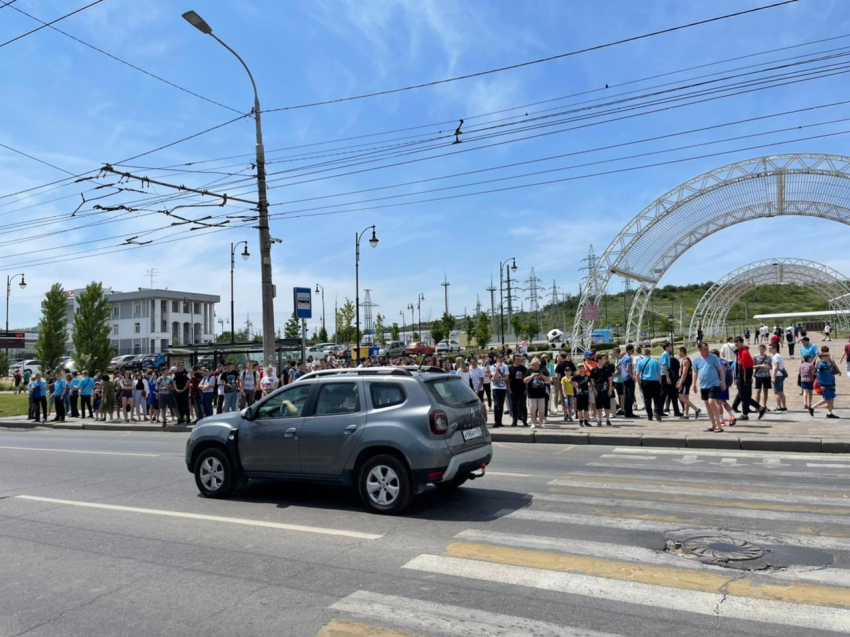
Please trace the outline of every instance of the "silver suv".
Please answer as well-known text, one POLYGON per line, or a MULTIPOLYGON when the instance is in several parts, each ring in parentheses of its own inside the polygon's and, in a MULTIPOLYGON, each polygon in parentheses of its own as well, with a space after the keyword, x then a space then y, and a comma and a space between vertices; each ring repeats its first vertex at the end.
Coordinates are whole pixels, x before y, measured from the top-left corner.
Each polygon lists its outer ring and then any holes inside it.
POLYGON ((382 367, 316 371, 278 390, 242 411, 208 417, 195 426, 188 440, 185 459, 188 470, 193 473, 202 496, 225 499, 250 478, 273 478, 355 486, 365 506, 375 513, 397 514, 431 483, 441 490, 453 490, 468 480, 482 476, 493 455, 483 407, 469 386, 459 377, 443 373, 439 368, 382 367))

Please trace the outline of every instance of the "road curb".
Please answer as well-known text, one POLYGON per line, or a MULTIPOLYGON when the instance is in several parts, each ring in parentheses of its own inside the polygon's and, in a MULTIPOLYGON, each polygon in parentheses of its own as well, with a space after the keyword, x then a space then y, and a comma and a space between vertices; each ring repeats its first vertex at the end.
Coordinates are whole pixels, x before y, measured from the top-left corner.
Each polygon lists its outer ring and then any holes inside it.
POLYGON ((749 450, 783 452, 840 454, 850 454, 850 440, 811 438, 807 438, 727 436, 722 434, 709 435, 675 435, 608 433, 561 431, 544 429, 508 431, 496 429, 490 431, 492 442, 508 443, 564 444, 616 446, 634 446, 664 448, 739 450, 749 450))
POLYGON ((140 424, 132 425, 128 424, 96 423, 64 423, 17 421, 6 421, 0 420, 0 428, 28 429, 43 428, 59 430, 112 431, 126 432, 130 431, 149 432, 192 432, 192 426, 184 426, 170 425, 165 428, 157 425, 146 425, 140 424))

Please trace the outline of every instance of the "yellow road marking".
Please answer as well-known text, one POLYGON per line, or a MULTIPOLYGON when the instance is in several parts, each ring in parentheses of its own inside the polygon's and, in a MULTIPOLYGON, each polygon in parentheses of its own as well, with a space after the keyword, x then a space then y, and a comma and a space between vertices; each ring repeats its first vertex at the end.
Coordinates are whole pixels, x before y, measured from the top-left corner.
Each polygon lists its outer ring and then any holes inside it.
POLYGON ((570 451, 574 449, 575 445, 568 445, 568 446, 552 455, 559 455, 570 451))
POLYGON ((735 574, 723 575, 717 573, 639 564, 606 559, 469 543, 453 543, 447 549, 446 556, 494 563, 581 574, 609 579, 719 594, 727 594, 755 599, 822 606, 837 606, 850 607, 850 593, 845 589, 804 584, 791 583, 784 585, 762 583, 750 578, 736 578, 735 574))
MULTIPOLYGON (((850 515, 850 509, 842 508, 836 508, 810 507, 802 505, 783 504, 772 502, 761 502, 743 501, 697 496, 676 496, 659 493, 656 499, 660 501, 683 503, 756 510, 811 513, 843 516, 850 515)), ((557 487, 551 487, 552 492, 576 495, 588 495, 605 496, 643 500, 651 498, 653 494, 631 491, 624 491, 608 489, 557 487)))
POLYGON ((705 491, 728 491, 734 494, 739 491, 757 493, 765 493, 781 495, 800 495, 818 497, 844 498, 844 493, 840 491, 820 491, 791 489, 780 487, 776 488, 770 487, 750 487, 734 485, 718 485, 708 482, 686 481, 667 480, 662 478, 654 479, 624 478, 604 475, 597 476, 589 476, 568 474, 569 480, 586 482, 590 484, 601 483, 643 484, 656 487, 663 487, 668 486, 698 489, 702 487, 705 491))
POLYGON ((382 628, 355 622, 333 620, 321 628, 315 637, 415 637, 407 633, 402 633, 394 630, 382 628))
POLYGON ((801 534, 818 536, 842 538, 850 537, 850 532, 841 531, 830 529, 825 529, 809 527, 802 527, 797 529, 797 533, 801 534))

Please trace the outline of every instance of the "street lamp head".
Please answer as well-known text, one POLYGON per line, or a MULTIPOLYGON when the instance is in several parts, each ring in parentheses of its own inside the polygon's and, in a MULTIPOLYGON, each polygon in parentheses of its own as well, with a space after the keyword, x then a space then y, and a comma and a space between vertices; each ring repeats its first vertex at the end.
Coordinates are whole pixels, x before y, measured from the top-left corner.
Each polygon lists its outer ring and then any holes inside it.
POLYGON ((517 267, 515 259, 513 259, 513 263, 511 267, 512 271, 515 272, 517 271, 518 267, 517 267))
POLYGON ((247 260, 250 256, 249 252, 248 251, 247 244, 246 244, 243 251, 241 255, 243 259, 243 260, 247 260))
POLYGON ((320 292, 319 284, 316 284, 315 294, 319 294, 320 292))
POLYGON ((373 248, 377 247, 379 241, 375 233, 375 228, 373 225, 372 230, 372 236, 369 241, 369 243, 373 248))
POLYGON ((212 29, 208 23, 193 10, 182 13, 182 17, 193 26, 204 34, 208 35, 212 35, 212 29))
POLYGON ((24 277, 24 275, 21 275, 21 280, 19 284, 19 286, 21 289, 25 289, 27 284, 26 283, 24 277))

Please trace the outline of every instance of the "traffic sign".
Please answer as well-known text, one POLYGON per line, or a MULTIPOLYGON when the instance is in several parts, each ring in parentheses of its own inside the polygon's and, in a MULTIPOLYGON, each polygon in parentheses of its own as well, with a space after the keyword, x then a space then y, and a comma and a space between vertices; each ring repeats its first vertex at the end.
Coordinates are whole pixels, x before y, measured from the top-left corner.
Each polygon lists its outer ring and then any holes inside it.
POLYGON ((612 328, 612 324, 611 323, 607 323, 607 329, 611 329, 612 328))
POLYGON ((24 348, 25 344, 25 333, 21 332, 0 332, 0 348, 24 348))
POLYGON ((648 336, 647 335, 647 332, 643 331, 645 332, 641 332, 641 336, 644 337, 648 336))
POLYGON ((589 321, 598 319, 598 305, 587 305, 582 308, 582 320, 589 321))
POLYGON ((312 318, 312 293, 310 288, 303 288, 295 287, 293 289, 296 318, 303 319, 308 319, 312 318))

